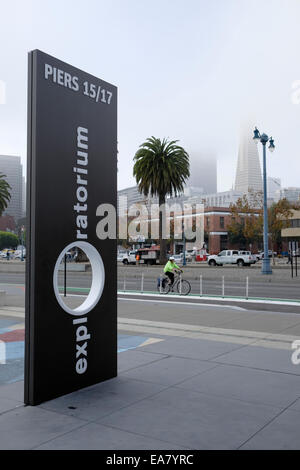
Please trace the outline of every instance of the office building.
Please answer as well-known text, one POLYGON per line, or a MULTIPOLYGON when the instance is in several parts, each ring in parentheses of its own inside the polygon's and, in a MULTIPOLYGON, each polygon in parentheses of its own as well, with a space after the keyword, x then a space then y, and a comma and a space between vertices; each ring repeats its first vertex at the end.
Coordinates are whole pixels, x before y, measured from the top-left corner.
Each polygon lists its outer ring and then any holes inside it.
POLYGON ((271 177, 267 177, 267 192, 268 198, 275 200, 277 196, 276 197, 278 191, 281 190, 281 179, 279 178, 271 177))
POLYGON ((241 133, 236 174, 235 185, 235 191, 247 194, 250 192, 258 192, 263 190, 261 168, 259 158, 258 148, 253 139, 253 128, 249 125, 244 127, 241 133))
POLYGON ((14 218, 10 216, 6 215, 7 216, 1 216, 0 219, 0 231, 9 232, 16 232, 16 224, 14 218))
POLYGON ((147 197, 140 192, 137 185, 132 187, 126 188, 118 191, 118 214, 122 213, 123 214, 134 204, 141 203, 145 204, 149 211, 151 205, 149 204, 154 203, 158 204, 158 198, 154 197, 152 198, 149 196, 147 197))
POLYGON ((235 204, 238 200, 238 199, 243 197, 243 193, 238 191, 233 190, 229 190, 229 191, 220 192, 212 194, 204 195, 202 199, 206 207, 210 206, 213 207, 225 207, 229 208, 231 204, 235 204))
POLYGON ((275 196, 276 200, 284 199, 284 198, 291 202, 299 202, 300 196, 300 187, 288 187, 286 188, 282 188, 276 191, 275 196))

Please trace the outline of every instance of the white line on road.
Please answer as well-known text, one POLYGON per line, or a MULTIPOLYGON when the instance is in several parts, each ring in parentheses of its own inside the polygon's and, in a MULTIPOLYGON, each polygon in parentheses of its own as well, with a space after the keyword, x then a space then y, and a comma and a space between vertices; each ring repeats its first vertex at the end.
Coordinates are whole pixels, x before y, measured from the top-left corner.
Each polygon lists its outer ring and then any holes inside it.
MULTIPOLYGON (((78 297, 87 298, 87 295, 77 294, 67 294, 66 298, 67 297, 78 297)), ((60 293, 61 297, 64 297, 64 294, 62 293, 60 293)))
MULTIPOLYGON (((188 305, 200 307, 206 307, 211 308, 209 307, 220 308, 227 308, 236 310, 241 311, 245 311, 247 310, 241 307, 227 305, 211 304, 204 304, 188 302, 163 301, 154 299, 155 300, 137 299, 127 299, 122 297, 118 297, 118 300, 128 301, 143 302, 152 302, 164 304, 165 304, 188 305)), ((88 297, 86 295, 76 294, 67 294, 67 297, 80 297, 84 298, 88 297)), ((63 297, 63 294, 60 295, 63 297)))
POLYGON ((118 300, 128 301, 145 302, 159 303, 164 304, 189 305, 193 306, 209 308, 211 307, 218 308, 227 308, 241 311, 245 311, 247 310, 241 307, 227 305, 211 304, 194 303, 190 302, 179 302, 171 301, 165 300, 167 301, 152 299, 154 300, 138 299, 127 299, 122 297, 118 297, 118 300))
MULTIPOLYGON (((260 298, 254 299, 250 299, 235 297, 228 296, 223 298, 220 296, 217 300, 221 302, 225 302, 231 301, 229 302, 248 303, 260 304, 279 305, 286 305, 300 307, 300 302, 297 300, 292 301, 284 300, 279 300, 260 298)), ((152 297, 153 301, 158 298, 161 298, 161 294, 146 293, 132 292, 126 292, 118 291, 119 294, 130 296, 128 295, 141 296, 139 297, 145 296, 152 297)), ((200 300, 212 300, 213 296, 202 296, 202 297, 192 294, 193 298, 197 298, 200 300)), ((174 298, 178 299, 183 297, 179 295, 172 295, 168 294, 167 298, 174 298)))

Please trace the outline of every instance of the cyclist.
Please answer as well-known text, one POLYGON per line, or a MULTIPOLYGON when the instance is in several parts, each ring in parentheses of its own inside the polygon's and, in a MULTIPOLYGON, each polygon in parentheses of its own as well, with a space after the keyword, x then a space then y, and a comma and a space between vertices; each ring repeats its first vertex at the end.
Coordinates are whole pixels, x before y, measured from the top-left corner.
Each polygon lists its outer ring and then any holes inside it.
POLYGON ((166 264, 164 268, 164 272, 165 274, 169 279, 169 285, 172 286, 173 286, 174 280, 174 270, 179 270, 177 271, 183 272, 181 268, 179 268, 176 264, 173 256, 171 256, 166 264))

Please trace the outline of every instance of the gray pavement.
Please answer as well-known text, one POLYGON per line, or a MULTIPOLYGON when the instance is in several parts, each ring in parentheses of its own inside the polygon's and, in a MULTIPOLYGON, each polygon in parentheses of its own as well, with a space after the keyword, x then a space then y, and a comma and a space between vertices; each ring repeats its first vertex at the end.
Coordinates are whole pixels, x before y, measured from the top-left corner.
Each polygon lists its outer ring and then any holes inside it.
MULTIPOLYGON (((202 276, 202 289, 203 295, 213 297, 222 296, 223 290, 223 276, 224 278, 224 297, 238 297, 245 298, 247 290, 247 277, 248 279, 248 297, 253 298, 282 299, 289 299, 300 302, 300 266, 298 277, 291 278, 290 266, 283 260, 277 260, 271 276, 262 276, 261 271, 261 266, 256 266, 238 268, 237 266, 210 267, 205 263, 200 263, 193 266, 189 264, 184 268, 184 278, 190 282, 192 295, 200 295, 200 276, 202 276)), ((124 266, 119 263, 118 268, 118 291, 124 290, 124 280, 127 291, 141 291, 143 277, 143 290, 149 292, 157 292, 157 279, 163 271, 161 266, 152 267, 142 266, 124 266)), ((4 272, 0 271, 0 290, 5 290, 8 305, 24 305, 25 274, 21 272, 4 272)), ((91 284, 91 272, 67 272, 67 287, 69 293, 87 293, 91 284)), ((60 285, 64 284, 63 278, 60 274, 60 285)))
MULTIPOLYGON (((294 313, 256 312, 230 306, 163 304, 157 301, 147 302, 125 299, 119 301, 119 334, 118 377, 34 407, 23 407, 23 380, 0 386, 0 449, 92 449, 121 450, 160 449, 164 450, 233 449, 300 449, 300 365, 293 365, 291 344, 293 340, 300 339, 300 316, 294 313)), ((8 308, 0 310, 0 318, 13 322, 14 332, 21 328, 24 314, 21 309, 8 308)))

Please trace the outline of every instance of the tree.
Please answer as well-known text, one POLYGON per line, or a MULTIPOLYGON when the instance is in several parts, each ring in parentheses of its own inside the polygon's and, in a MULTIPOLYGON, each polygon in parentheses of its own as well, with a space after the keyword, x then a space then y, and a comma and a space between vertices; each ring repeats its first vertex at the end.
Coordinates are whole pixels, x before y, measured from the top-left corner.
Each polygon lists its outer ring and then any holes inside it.
POLYGON ((10 186, 4 178, 7 176, 3 174, 0 174, 0 217, 6 208, 11 198, 11 196, 10 192, 11 188, 10 186))
POLYGON ((231 222, 228 227, 228 235, 230 243, 239 244, 241 248, 247 248, 247 246, 260 240, 262 236, 262 223, 263 219, 262 198, 262 193, 260 192, 255 193, 251 191, 248 196, 246 194, 239 198, 235 204, 231 204, 230 208, 232 217, 231 222))
POLYGON ((177 141, 169 141, 166 139, 161 140, 152 136, 145 141, 139 148, 134 157, 134 165, 133 174, 136 179, 140 192, 147 196, 158 196, 159 200, 159 233, 160 255, 160 264, 166 263, 166 241, 163 236, 163 223, 166 224, 166 220, 164 208, 167 195, 174 196, 183 191, 185 182, 190 175, 189 166, 189 156, 183 148, 177 145, 177 141))
POLYGON ((274 253, 274 244, 279 245, 281 242, 281 230, 290 226, 289 220, 293 215, 291 203, 285 198, 284 199, 280 199, 277 203, 273 203, 268 210, 268 216, 269 230, 271 241, 272 256, 273 260, 273 264, 275 264, 274 253))
POLYGON ((245 236, 244 235, 244 225, 240 222, 233 220, 228 227, 228 239, 230 243, 235 245, 239 245, 239 248, 243 248, 246 249, 247 244, 247 240, 245 236))
MULTIPOLYGON (((252 193, 249 196, 245 195, 237 200, 237 202, 230 207, 232 216, 232 220, 228 227, 228 235, 231 243, 238 243, 246 248, 250 243, 262 241, 263 237, 263 207, 262 192, 252 193)), ((272 204, 268 209, 268 232, 270 237, 272 252, 274 251, 275 245, 279 245, 281 241, 281 230, 289 226, 289 220, 292 215, 292 207, 287 199, 282 199, 277 202, 272 204)))
POLYGON ((7 248, 16 248, 18 245, 19 241, 18 236, 12 233, 8 232, 0 231, 0 250, 7 248))

